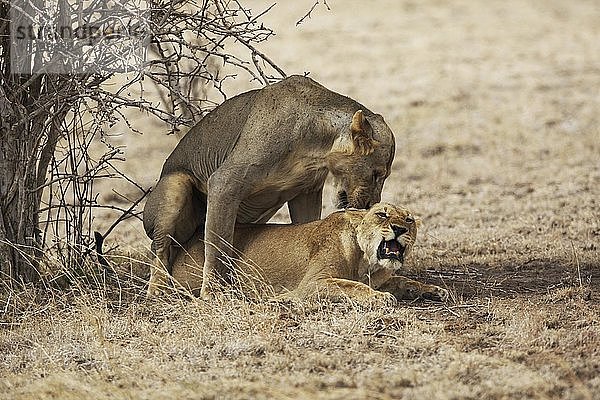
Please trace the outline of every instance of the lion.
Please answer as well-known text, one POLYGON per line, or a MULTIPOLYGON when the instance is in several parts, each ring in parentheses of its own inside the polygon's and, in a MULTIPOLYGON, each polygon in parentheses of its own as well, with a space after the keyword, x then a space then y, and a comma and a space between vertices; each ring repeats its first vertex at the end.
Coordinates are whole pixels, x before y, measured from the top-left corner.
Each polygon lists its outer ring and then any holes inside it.
POLYGON ((224 102, 207 115, 183 137, 164 164, 159 181, 149 195, 144 208, 143 219, 145 231, 152 240, 152 249, 158 258, 152 268, 147 295, 159 294, 172 268, 174 244, 187 242, 196 232, 201 232, 199 239, 212 244, 205 246, 201 297, 209 297, 215 279, 226 274, 228 268, 219 261, 220 253, 231 255, 235 223, 266 223, 283 204, 287 203, 292 223, 303 223, 317 220, 321 217, 323 185, 328 174, 332 174, 337 190, 338 207, 366 208, 379 201, 385 179, 389 176, 395 152, 394 135, 382 117, 352 99, 329 90, 307 77, 292 76, 266 87, 243 93, 224 102))
MULTIPOLYGON (((286 224, 240 225, 236 226, 233 245, 239 251, 234 273, 242 290, 251 295, 275 295, 277 299, 308 299, 316 297, 334 299, 345 298, 358 301, 381 301, 389 304, 398 299, 410 299, 423 298, 445 302, 448 298, 448 291, 438 286, 421 283, 399 275, 403 270, 404 262, 415 242, 420 221, 405 208, 385 203, 377 203, 368 210, 349 209, 332 213, 322 220, 301 224, 286 224)), ((202 285, 202 267, 204 259, 204 244, 193 239, 184 245, 175 258, 172 273, 176 286, 197 294, 202 285)))

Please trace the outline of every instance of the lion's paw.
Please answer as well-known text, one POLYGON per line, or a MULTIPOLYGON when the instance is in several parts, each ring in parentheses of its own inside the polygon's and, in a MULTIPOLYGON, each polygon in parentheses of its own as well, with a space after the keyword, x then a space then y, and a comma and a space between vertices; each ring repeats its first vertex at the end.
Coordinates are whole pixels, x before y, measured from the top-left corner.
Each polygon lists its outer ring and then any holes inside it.
POLYGON ((377 304, 375 305, 384 306, 393 306, 397 305, 398 302, 396 298, 392 293, 377 291, 370 299, 371 302, 377 304))
POLYGON ((425 299, 434 301, 445 302, 449 299, 449 292, 445 289, 435 285, 427 285, 423 290, 421 296, 425 299))
POLYGON ((146 295, 147 298, 158 297, 162 297, 173 291, 170 287, 170 280, 168 276, 160 272, 158 273, 153 273, 150 278, 146 295))
POLYGON ((164 288, 157 285, 154 285, 150 284, 147 290, 146 294, 146 298, 150 299, 151 298, 159 297, 163 297, 167 295, 167 290, 164 288))

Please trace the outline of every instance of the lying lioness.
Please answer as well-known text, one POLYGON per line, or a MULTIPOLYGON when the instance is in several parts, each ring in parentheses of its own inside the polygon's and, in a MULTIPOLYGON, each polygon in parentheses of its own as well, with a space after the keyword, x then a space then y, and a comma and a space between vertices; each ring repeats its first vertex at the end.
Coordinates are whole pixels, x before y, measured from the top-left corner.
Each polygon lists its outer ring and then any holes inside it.
MULTIPOLYGON (((240 225, 235 228, 234 245, 244 261, 236 263, 237 278, 243 290, 255 293, 272 293, 281 298, 309 298, 319 296, 323 298, 347 298, 360 301, 371 300, 393 301, 397 299, 413 299, 421 297, 433 300, 445 301, 448 297, 448 291, 435 285, 424 284, 395 274, 402 272, 403 264, 415 241, 419 222, 407 209, 384 203, 377 203, 368 210, 348 210, 336 212, 321 220, 299 225, 240 225)), ((197 240, 186 243, 173 262, 172 276, 178 284, 194 292, 201 288, 204 256, 204 242, 197 240)))

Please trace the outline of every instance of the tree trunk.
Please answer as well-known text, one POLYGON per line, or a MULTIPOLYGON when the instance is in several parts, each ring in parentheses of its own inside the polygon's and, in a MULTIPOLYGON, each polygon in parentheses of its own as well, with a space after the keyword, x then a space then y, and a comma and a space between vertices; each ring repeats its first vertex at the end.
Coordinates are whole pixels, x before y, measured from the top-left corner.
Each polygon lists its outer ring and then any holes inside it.
POLYGON ((11 6, 8 2, 0 4, 0 16, 5 22, 1 28, 2 37, 1 41, 0 72, 1 83, 0 90, 0 277, 9 277, 18 282, 36 282, 39 278, 38 261, 41 250, 39 226, 39 215, 42 188, 50 159, 48 154, 52 154, 56 145, 56 133, 54 129, 48 129, 48 121, 52 121, 53 106, 44 105, 43 96, 49 81, 48 76, 30 74, 32 58, 12 54, 10 28, 13 24, 17 26, 28 26, 29 16, 34 11, 33 5, 40 6, 39 0, 23 3, 16 13, 11 13, 11 6), (20 67, 13 70, 16 65, 20 67))
POLYGON ((36 281, 39 277, 36 260, 39 256, 40 242, 38 223, 40 202, 36 153, 39 146, 40 132, 31 132, 32 124, 25 124, 23 129, 10 129, 15 121, 14 109, 8 104, 4 93, 0 93, 1 130, 0 145, 0 271, 3 275, 22 282, 36 281))

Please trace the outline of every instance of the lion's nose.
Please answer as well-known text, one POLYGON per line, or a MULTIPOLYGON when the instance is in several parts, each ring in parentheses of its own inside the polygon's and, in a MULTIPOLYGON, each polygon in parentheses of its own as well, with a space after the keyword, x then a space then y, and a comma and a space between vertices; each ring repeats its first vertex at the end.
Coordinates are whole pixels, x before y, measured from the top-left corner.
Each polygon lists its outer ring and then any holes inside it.
POLYGON ((408 229, 406 228, 394 225, 392 225, 392 229, 396 237, 398 237, 408 232, 408 229))

